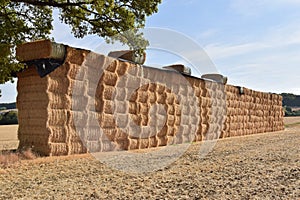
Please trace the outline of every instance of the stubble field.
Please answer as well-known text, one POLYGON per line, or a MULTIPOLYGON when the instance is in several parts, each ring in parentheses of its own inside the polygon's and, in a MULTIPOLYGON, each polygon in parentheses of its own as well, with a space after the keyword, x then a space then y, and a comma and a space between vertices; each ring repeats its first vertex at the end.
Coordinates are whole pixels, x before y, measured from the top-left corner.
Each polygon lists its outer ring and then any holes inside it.
POLYGON ((285 122, 287 127, 285 131, 225 139, 218 141, 212 151, 203 158, 199 158, 199 149, 201 143, 192 144, 186 152, 173 163, 160 170, 143 174, 135 174, 116 170, 100 162, 88 154, 82 155, 62 157, 40 158, 32 160, 22 161, 14 166, 0 169, 0 199, 300 199, 300 118, 286 118, 285 122))

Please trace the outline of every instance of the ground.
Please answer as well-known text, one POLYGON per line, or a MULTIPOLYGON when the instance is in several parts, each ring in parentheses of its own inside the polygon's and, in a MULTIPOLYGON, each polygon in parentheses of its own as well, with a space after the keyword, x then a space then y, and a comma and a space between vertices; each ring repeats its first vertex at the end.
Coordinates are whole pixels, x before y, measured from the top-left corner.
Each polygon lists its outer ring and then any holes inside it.
POLYGON ((178 159, 173 163, 160 170, 143 174, 135 174, 116 170, 100 162, 90 155, 83 155, 63 157, 41 158, 23 161, 15 166, 0 170, 0 199, 110 199, 300 199, 300 123, 300 118, 286 118, 285 122, 287 127, 285 131, 224 139, 217 142, 212 151, 203 158, 199 158, 199 148, 203 143, 195 143, 178 159))
POLYGON ((18 146, 19 142, 17 137, 17 133, 18 125, 1 125, 0 128, 0 152, 1 150, 5 150, 16 149, 18 146))

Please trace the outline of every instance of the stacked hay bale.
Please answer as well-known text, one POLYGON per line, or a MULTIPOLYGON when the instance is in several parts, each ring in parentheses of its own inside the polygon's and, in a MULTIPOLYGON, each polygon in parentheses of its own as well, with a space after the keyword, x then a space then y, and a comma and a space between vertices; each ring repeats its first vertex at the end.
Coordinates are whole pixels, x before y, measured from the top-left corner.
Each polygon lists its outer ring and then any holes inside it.
POLYGON ((49 100, 47 92, 47 81, 39 77, 34 67, 31 67, 26 70, 18 75, 18 82, 17 86, 18 94, 17 98, 18 118, 19 125, 18 138, 20 142, 19 145, 21 147, 34 147, 35 150, 39 152, 44 152, 48 155, 50 152, 50 148, 48 144, 49 137, 51 133, 50 129, 47 129, 48 113, 48 109, 47 109, 49 100))
MULTIPOLYGON (((193 141, 198 125, 197 120, 200 117, 196 110, 191 110, 189 106, 199 106, 198 102, 191 85, 177 72, 145 67, 140 66, 132 63, 115 60, 104 71, 98 86, 96 97, 97 112, 100 113, 100 120, 101 128, 109 140, 114 142, 113 146, 117 149, 127 150, 130 149, 141 149, 183 143, 193 141), (181 103, 186 102, 187 104, 181 103)), ((102 151, 110 150, 112 149, 102 149, 102 151)))
POLYGON ((237 87, 229 85, 226 85, 226 93, 227 115, 224 132, 226 133, 224 137, 240 136, 245 135, 260 133, 283 130, 284 128, 283 122, 282 101, 282 97, 279 95, 254 91, 246 88, 237 87))
MULTIPOLYGON (((91 152, 140 149, 205 140, 282 130, 283 126, 282 98, 278 95, 258 92, 244 88, 221 84, 216 82, 193 77, 173 71, 140 66, 134 63, 113 59, 109 57, 84 50, 80 50, 67 47, 64 64, 43 78, 40 78, 35 69, 31 67, 18 74, 19 133, 20 147, 32 147, 36 151, 44 155, 64 155, 91 152)), ((43 48, 52 48, 48 40, 32 44, 35 49, 42 43, 43 48)), ((30 59, 39 59, 39 56, 47 57, 47 51, 41 55, 29 55, 30 59)), ((31 51, 24 53, 23 58, 31 51)))
MULTIPOLYGON (((82 144, 81 140, 74 129, 73 122, 71 116, 73 112, 71 100, 72 95, 72 86, 76 72, 80 67, 84 59, 84 55, 88 52, 83 50, 82 51, 71 48, 67 48, 67 53, 65 63, 54 71, 45 77, 41 78, 33 66, 18 74, 18 81, 17 88, 18 92, 17 101, 19 125, 18 136, 20 143, 19 147, 22 148, 31 147, 34 151, 38 152, 42 155, 63 155, 86 152, 85 148, 82 144)), ((35 49, 39 49, 39 45, 43 50, 42 52, 51 52, 52 43, 48 41, 39 41, 32 44, 35 49), (43 48, 49 48, 48 51, 43 48)), ((29 55, 24 51, 22 55, 23 60, 31 59, 35 56, 39 59, 39 54, 27 56, 29 55)), ((45 57, 50 56, 43 53, 42 56, 45 57)))

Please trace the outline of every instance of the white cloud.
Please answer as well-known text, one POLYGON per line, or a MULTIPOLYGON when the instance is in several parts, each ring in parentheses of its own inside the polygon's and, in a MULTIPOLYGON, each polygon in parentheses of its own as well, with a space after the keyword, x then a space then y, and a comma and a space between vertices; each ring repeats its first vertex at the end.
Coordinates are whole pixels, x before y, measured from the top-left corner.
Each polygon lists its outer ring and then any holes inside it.
MULTIPOLYGON (((264 50, 265 51, 269 51, 274 50, 275 52, 279 49, 291 46, 291 50, 295 48, 292 46, 298 46, 300 43, 300 20, 296 20, 288 24, 280 25, 270 28, 266 30, 264 35, 259 38, 254 38, 250 39, 247 43, 242 43, 234 44, 235 41, 223 43, 213 43, 209 44, 204 47, 205 50, 211 58, 216 59, 221 59, 243 55, 260 51, 264 50)), ((283 51, 279 53, 284 53, 283 51)))
POLYGON ((300 6, 300 0, 250 0, 252 1, 246 0, 231 0, 230 3, 230 8, 237 13, 241 15, 247 16, 251 16, 251 17, 260 15, 267 11, 279 9, 281 9, 286 6, 300 6))
POLYGON ((235 45, 227 44, 210 44, 205 46, 204 49, 213 60, 218 59, 226 58, 230 57, 244 54, 259 50, 269 47, 265 45, 260 43, 246 43, 244 44, 239 44, 235 45))
MULTIPOLYGON (((296 20, 287 24, 272 27, 265 31, 265 35, 259 38, 253 38, 244 43, 233 41, 231 42, 217 43, 206 45, 204 49, 216 64, 217 68, 225 75, 229 77, 229 83, 235 85, 242 85, 256 90, 268 92, 275 92, 279 93, 284 92, 289 92, 297 94, 300 94, 300 29, 300 20, 296 20)), ((236 38, 237 41, 240 39, 236 38)))

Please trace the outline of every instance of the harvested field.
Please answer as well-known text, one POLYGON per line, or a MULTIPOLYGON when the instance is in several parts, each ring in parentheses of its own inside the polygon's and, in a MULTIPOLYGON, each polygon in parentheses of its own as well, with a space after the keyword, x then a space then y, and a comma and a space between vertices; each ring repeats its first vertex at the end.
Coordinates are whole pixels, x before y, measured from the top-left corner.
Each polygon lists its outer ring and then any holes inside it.
POLYGON ((290 127, 288 126, 299 125, 300 123, 300 117, 286 117, 285 116, 284 121, 285 126, 287 126, 290 127))
MULTIPOLYGON (((159 171, 145 174, 132 174, 115 170, 99 162, 89 155, 44 158, 40 158, 30 161, 23 161, 16 166, 6 169, 0 169, 0 199, 110 199, 218 199, 300 199, 300 125, 293 125, 284 131, 246 136, 229 138, 218 141, 214 149, 204 159, 199 159, 199 147, 201 143, 192 144, 187 152, 174 163, 159 171)), ((289 118, 286 123, 295 124, 298 120, 289 118)))
POLYGON ((17 137, 18 125, 1 125, 0 128, 0 151, 2 150, 6 150, 17 149, 18 147, 19 142, 17 137))

